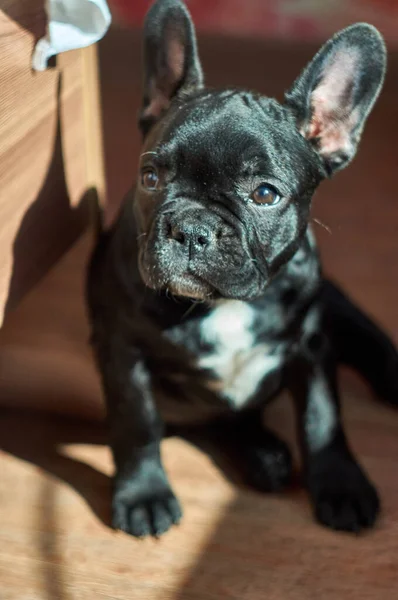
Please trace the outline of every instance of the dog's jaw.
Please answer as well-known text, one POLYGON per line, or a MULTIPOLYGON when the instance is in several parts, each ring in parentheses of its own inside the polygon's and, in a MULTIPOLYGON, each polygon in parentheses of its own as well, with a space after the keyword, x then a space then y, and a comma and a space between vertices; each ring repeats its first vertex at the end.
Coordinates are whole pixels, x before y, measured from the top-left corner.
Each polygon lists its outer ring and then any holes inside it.
POLYGON ((148 261, 148 257, 145 244, 141 244, 138 255, 138 266, 141 278, 144 284, 149 288, 155 291, 164 291, 173 295, 195 300, 206 300, 210 301, 215 295, 215 291, 213 287, 199 277, 187 272, 179 274, 171 274, 159 273, 156 263, 151 265, 148 261))

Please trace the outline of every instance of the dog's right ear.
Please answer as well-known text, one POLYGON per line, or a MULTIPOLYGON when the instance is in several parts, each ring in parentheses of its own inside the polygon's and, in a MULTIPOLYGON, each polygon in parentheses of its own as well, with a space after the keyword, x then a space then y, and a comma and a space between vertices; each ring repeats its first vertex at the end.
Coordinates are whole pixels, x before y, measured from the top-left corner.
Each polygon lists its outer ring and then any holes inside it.
POLYGON ((381 90, 386 68, 386 49, 382 36, 374 27, 365 23, 357 23, 346 28, 339 32, 324 45, 298 78, 286 96, 286 104, 293 111, 300 133, 311 143, 318 153, 329 175, 346 166, 355 155, 365 123, 381 90))
POLYGON ((140 117, 140 127, 145 135, 152 126, 167 109, 173 97, 188 93, 203 86, 203 77, 200 62, 198 57, 195 30, 189 12, 181 0, 157 0, 151 7, 147 14, 144 26, 144 91, 142 111, 140 117))

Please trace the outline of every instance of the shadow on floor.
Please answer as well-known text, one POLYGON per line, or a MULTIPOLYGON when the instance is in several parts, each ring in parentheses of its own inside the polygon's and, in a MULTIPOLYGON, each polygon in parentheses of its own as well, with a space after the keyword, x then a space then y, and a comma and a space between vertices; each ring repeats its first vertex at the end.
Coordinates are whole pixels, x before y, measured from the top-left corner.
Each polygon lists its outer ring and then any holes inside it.
MULTIPOLYGON (((236 472, 233 479, 236 495, 220 514, 219 492, 213 496, 218 507, 212 510, 212 494, 202 490, 203 507, 193 499, 190 504, 196 506, 196 531, 200 532, 201 523, 219 514, 219 520, 210 528, 211 533, 190 572, 185 575, 175 596, 166 596, 175 600, 319 600, 348 600, 355 597, 377 600, 383 597, 392 598, 397 585, 396 557, 398 550, 398 488, 396 484, 396 465, 398 458, 397 424, 389 410, 383 411, 369 398, 364 400, 360 395, 353 403, 349 402, 348 419, 354 444, 360 455, 372 467, 371 473, 380 489, 384 503, 384 514, 375 530, 365 535, 351 536, 328 531, 314 522, 305 491, 297 487, 279 495, 263 495, 250 490, 240 482, 236 472)), ((61 446, 65 444, 82 444, 103 445, 106 441, 105 427, 100 424, 85 423, 63 417, 57 417, 2 408, 0 412, 0 447, 6 452, 37 466, 71 486, 81 495, 100 520, 109 527, 110 481, 108 476, 87 464, 63 454, 61 446)), ((66 600, 70 596, 65 578, 63 560, 57 541, 56 488, 49 482, 41 491, 42 520, 38 527, 37 547, 41 550, 42 577, 46 584, 46 600, 66 600)), ((164 581, 157 579, 153 592, 149 591, 148 600, 159 597, 164 581)), ((216 452, 211 452, 208 443, 203 444, 204 436, 200 436, 199 444, 219 464, 216 452)), ((133 587, 130 595, 119 595, 116 582, 111 597, 136 599, 133 587)), ((181 526, 189 528, 194 523, 184 520, 181 526)), ((176 556, 183 550, 177 547, 170 550, 176 556)), ((154 576, 148 571, 147 582, 154 576)), ((130 573, 134 582, 134 567, 130 573)), ((228 469, 223 473, 230 478, 228 469)), ((109 554, 110 565, 114 558, 109 554)), ((78 593, 84 595, 84 587, 78 593)))
MULTIPOLYGON (((105 445, 107 440, 105 426, 41 413, 0 408, 0 449, 43 470, 66 483, 76 490, 103 524, 110 528, 111 481, 108 476, 86 463, 63 453, 63 445, 72 444, 105 445)), ((220 448, 215 430, 206 427, 200 431, 188 430, 178 430, 179 435, 208 455, 228 480, 232 482, 238 491, 238 499, 226 513, 215 532, 210 543, 212 553, 219 543, 229 545, 232 538, 239 536, 244 544, 246 534, 240 524, 246 512, 253 517, 248 531, 258 526, 257 521, 263 511, 264 496, 250 491, 242 480, 238 471, 228 456, 220 448)), ((42 557, 42 577, 45 582, 47 600, 66 600, 69 596, 65 582, 64 568, 57 538, 56 495, 57 489, 48 479, 44 484, 40 497, 41 521, 38 525, 37 545, 42 557)), ((202 560, 190 575, 179 596, 180 600, 214 598, 239 598, 234 595, 205 595, 203 591, 214 574, 214 565, 218 564, 217 572, 223 574, 225 590, 234 585, 235 577, 225 562, 211 559, 212 565, 207 565, 207 551, 202 560), (197 586, 202 590, 197 596, 192 594, 197 586)), ((296 489, 286 494, 288 504, 299 502, 302 492, 296 489)), ((248 583, 252 566, 246 574, 240 573, 239 588, 248 583)), ((213 584, 216 594, 219 588, 213 584)), ((274 495, 274 503, 279 498, 274 495)))
MULTIPOLYGON (((50 415, 33 411, 0 408, 0 449, 21 459, 37 466, 54 476, 66 482, 82 496, 100 521, 110 527, 110 513, 111 481, 109 477, 86 463, 63 454, 62 446, 70 444, 107 445, 107 436, 105 424, 82 421, 73 418, 50 415)), ((166 432, 168 437, 178 436, 197 448, 208 456, 229 482, 241 489, 251 489, 244 482, 237 458, 231 448, 220 435, 220 427, 204 426, 199 428, 180 428, 166 432)), ((291 488, 295 489, 299 483, 297 479, 292 484, 291 488)))

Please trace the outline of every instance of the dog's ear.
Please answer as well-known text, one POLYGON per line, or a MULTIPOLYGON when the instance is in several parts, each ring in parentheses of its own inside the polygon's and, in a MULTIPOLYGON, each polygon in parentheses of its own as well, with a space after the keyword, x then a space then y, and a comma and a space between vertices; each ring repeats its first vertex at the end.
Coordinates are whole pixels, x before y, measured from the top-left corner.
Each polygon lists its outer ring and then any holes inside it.
POLYGON ((151 7, 147 14, 144 26, 144 89, 143 106, 140 118, 140 126, 145 134, 153 124, 167 109, 173 97, 187 93, 203 86, 203 77, 200 62, 198 57, 195 30, 189 13, 183 2, 179 0, 157 0, 151 7))
POLYGON ((373 26, 363 23, 358 23, 339 32, 324 45, 300 75, 286 95, 286 103, 294 112, 300 133, 314 145, 324 162, 326 170, 329 175, 347 165, 355 154, 365 122, 380 92, 384 78, 386 63, 386 50, 382 37, 373 26))

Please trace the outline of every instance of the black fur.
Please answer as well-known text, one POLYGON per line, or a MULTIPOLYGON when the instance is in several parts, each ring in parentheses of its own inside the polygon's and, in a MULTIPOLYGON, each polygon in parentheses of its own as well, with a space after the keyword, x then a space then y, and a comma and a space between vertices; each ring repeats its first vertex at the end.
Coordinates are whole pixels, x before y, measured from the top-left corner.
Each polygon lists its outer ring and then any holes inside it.
POLYGON ((312 196, 320 181, 352 160, 365 121, 383 83, 386 50, 376 29, 362 23, 348 28, 328 42, 291 88, 284 105, 258 94, 234 89, 217 91, 204 88, 193 26, 185 6, 177 0, 159 0, 151 8, 145 24, 145 67, 143 108, 140 122, 144 138, 137 188, 126 198, 119 218, 111 231, 101 233, 89 270, 88 296, 94 348, 107 402, 111 444, 116 468, 113 502, 113 525, 137 536, 158 535, 180 520, 181 512, 162 465, 160 447, 165 424, 216 422, 221 439, 243 467, 248 480, 260 490, 278 490, 289 482, 292 461, 287 445, 261 425, 262 408, 283 388, 290 388, 296 402, 308 487, 316 518, 329 527, 353 531, 373 525, 379 509, 378 495, 350 451, 340 418, 336 374, 338 360, 356 367, 386 401, 397 404, 398 356, 389 339, 338 290, 322 277, 317 251, 308 225, 312 196), (276 202, 267 205, 255 203, 257 187, 276 202))

